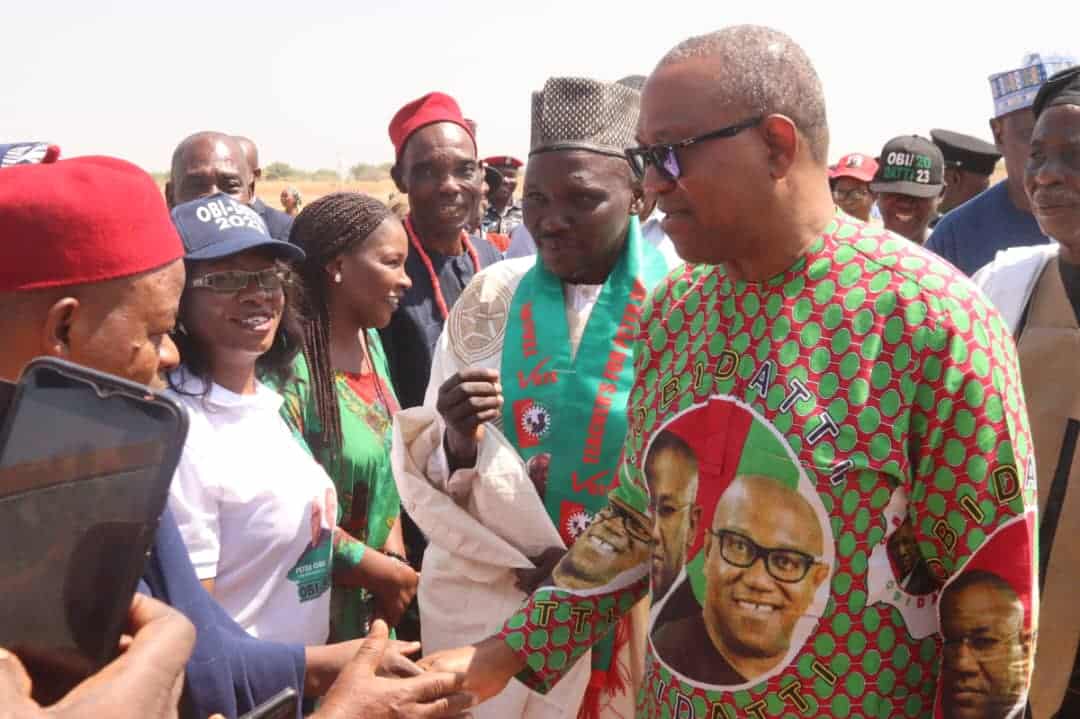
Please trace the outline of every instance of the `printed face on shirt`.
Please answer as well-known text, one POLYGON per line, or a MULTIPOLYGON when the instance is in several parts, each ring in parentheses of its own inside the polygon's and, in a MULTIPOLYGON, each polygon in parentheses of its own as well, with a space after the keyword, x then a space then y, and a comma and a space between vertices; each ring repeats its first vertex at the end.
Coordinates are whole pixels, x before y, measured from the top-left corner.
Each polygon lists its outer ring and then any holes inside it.
POLYGON ((673 433, 666 431, 660 433, 652 443, 645 465, 645 475, 649 490, 653 543, 651 561, 651 585, 654 598, 663 597, 671 587, 685 563, 688 550, 695 535, 702 508, 695 504, 699 480, 697 459, 690 447, 673 433))
POLYGON ((465 227, 476 208, 481 189, 482 175, 476 155, 475 144, 466 131, 455 123, 438 122, 419 129, 410 136, 395 170, 400 189, 408 194, 410 211, 420 233, 438 229, 459 229, 465 227))
POLYGON ((900 525, 888 541, 888 550, 890 555, 895 561, 901 576, 906 576, 913 571, 920 557, 918 547, 910 519, 909 517, 900 525))
POLYGON ((614 579, 621 573, 645 562, 649 556, 650 534, 647 518, 614 500, 609 506, 597 513, 591 525, 575 542, 553 572, 553 578, 558 586, 573 589, 583 589, 603 586, 614 579))
MULTIPOLYGON (((211 367, 221 362, 232 364, 240 360, 253 362, 272 348, 285 306, 284 289, 264 290, 253 277, 244 289, 234 292, 222 293, 203 287, 185 289, 181 316, 185 329, 211 358, 211 367)), ((263 249, 257 248, 221 259, 192 263, 189 269, 189 280, 211 273, 236 270, 254 272, 273 269, 281 264, 263 249)))
POLYGON ((1004 719, 1021 702, 1029 671, 1028 641, 1017 641, 1024 634, 1024 607, 1007 582, 989 572, 974 570, 961 576, 944 591, 940 606, 941 626, 944 641, 942 691, 942 706, 946 719, 1004 719))
POLYGON ((1031 142, 1031 153, 1026 166, 1025 183, 1032 210, 1043 232, 1061 243, 1073 264, 1080 259, 1080 105, 1060 105, 1047 108, 1037 122, 1031 142))
POLYGON ((357 243, 335 259, 327 269, 328 292, 331 296, 331 307, 339 307, 349 315, 349 321, 356 322, 361 328, 381 328, 388 325, 402 297, 412 284, 405 270, 405 264, 409 249, 409 243, 404 227, 396 217, 391 216, 378 225, 363 241, 357 243), (339 284, 334 279, 336 273, 340 273, 342 280, 339 284))
POLYGON ((629 164, 623 159, 580 150, 544 152, 533 156, 527 166, 523 199, 524 223, 535 240, 539 257, 549 271, 566 282, 602 284, 615 264, 625 242, 631 215, 636 209, 636 202, 641 193, 635 189, 629 164))
POLYGON ((743 476, 735 479, 717 503, 705 552, 706 599, 703 609, 704 623, 717 650, 745 676, 752 677, 763 673, 763 666, 780 662, 788 651, 796 624, 809 609, 818 588, 828 575, 828 567, 820 559, 824 549, 822 530, 814 510, 798 492, 771 478, 760 476, 743 476), (740 665, 741 661, 752 662, 757 671, 748 671, 740 665))

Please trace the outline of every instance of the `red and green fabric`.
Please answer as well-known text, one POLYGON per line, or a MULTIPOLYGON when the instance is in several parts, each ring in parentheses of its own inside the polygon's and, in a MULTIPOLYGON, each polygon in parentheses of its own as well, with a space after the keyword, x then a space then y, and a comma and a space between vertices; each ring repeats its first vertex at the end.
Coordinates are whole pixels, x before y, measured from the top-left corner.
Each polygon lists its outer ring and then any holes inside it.
MULTIPOLYGON (((891 531, 885 511, 894 495, 903 491, 919 552, 945 587, 962 573, 989 540, 1001 536, 986 553, 1023 602, 1028 623, 1037 604, 1032 451, 1014 347, 1006 326, 987 300, 957 270, 903 238, 838 213, 804 257, 782 273, 760 284, 732 280, 721 266, 688 266, 655 288, 642 320, 619 485, 612 493, 640 508, 647 502, 643 457, 654 435, 689 415, 713 444, 707 470, 701 470, 698 498, 705 524, 725 477, 752 470, 739 464, 767 459, 814 494, 824 512, 831 556, 826 602, 812 630, 781 669, 746 687, 709 687, 674 676, 649 647, 637 716, 671 719, 716 719, 790 717, 943 717, 937 698, 943 650, 936 612, 940 591, 919 599, 918 612, 930 611, 931 632, 912 629, 910 597, 884 598, 871 583, 871 556, 891 531)), ((617 591, 541 588, 504 626, 501 635, 528 664, 519 679, 540 692, 552 687, 582 652, 647 590, 647 566, 641 565, 639 582, 617 591)), ((696 549, 686 568, 699 603, 703 599, 695 576, 696 549)))
MULTIPOLYGON (((385 356, 377 331, 367 330, 367 341, 375 371, 361 374, 334 371, 334 385, 339 405, 343 442, 341 459, 335 465, 325 450, 314 454, 335 483, 338 499, 338 525, 349 534, 335 545, 334 561, 356 567, 367 547, 382 549, 400 513, 400 499, 393 476, 390 458, 392 415, 399 408, 390 380, 385 356)), ((307 446, 322 432, 308 366, 302 353, 293 362, 294 381, 278 390, 284 397, 281 414, 296 436, 307 446)), ((371 595, 365 588, 334 585, 331 597, 331 641, 344 641, 364 636, 364 628, 370 620, 371 595)))
MULTIPOLYGON (((503 425, 506 435, 524 461, 544 452, 550 456, 544 505, 567 546, 571 546, 592 516, 606 505, 607 492, 614 484, 627 425, 626 404, 633 381, 632 347, 641 310, 648 293, 667 273, 667 261, 657 249, 642 239, 638 218, 632 217, 624 249, 608 277, 591 311, 577 352, 572 355, 562 282, 539 261, 523 276, 512 298, 502 353, 501 372, 504 396, 503 425)), ((595 645, 592 657, 595 685, 605 686, 616 650, 614 631, 595 645)))

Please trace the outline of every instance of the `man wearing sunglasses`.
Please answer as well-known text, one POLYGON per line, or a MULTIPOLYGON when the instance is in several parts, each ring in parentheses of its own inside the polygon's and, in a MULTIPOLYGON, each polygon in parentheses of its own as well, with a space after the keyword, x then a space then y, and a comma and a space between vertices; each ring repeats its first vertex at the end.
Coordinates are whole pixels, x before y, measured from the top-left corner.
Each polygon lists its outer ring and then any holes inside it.
POLYGON ((768 674, 789 652, 795 627, 811 605, 817 590, 829 574, 829 566, 820 560, 825 547, 821 526, 810 504, 794 489, 773 478, 753 475, 736 478, 718 501, 705 544, 705 597, 701 612, 657 626, 652 636, 658 656, 670 667, 689 679, 719 686, 736 686, 768 674))
MULTIPOLYGON (((662 225, 687 263, 654 288, 641 319, 628 411, 631 416, 615 496, 626 501, 646 495, 642 467, 651 436, 712 397, 725 400, 695 420, 696 431, 710 437, 708 472, 774 477, 785 470, 774 449, 778 440, 793 452, 802 496, 823 514, 821 535, 804 525, 805 509, 778 507, 751 525, 714 523, 709 549, 712 580, 702 599, 731 611, 706 622, 712 647, 748 684, 739 691, 702 681, 680 681, 653 652, 647 661, 637 716, 709 716, 932 715, 941 660, 937 607, 880 591, 871 600, 872 565, 865 551, 883 537, 891 487, 913 487, 906 511, 914 518, 920 553, 950 570, 963 565, 997 527, 1034 509, 1034 475, 1014 348, 1000 317, 981 294, 953 268, 908 240, 837 211, 828 186, 828 130, 822 85, 807 55, 787 36, 765 27, 739 26, 684 41, 665 56, 645 84, 633 160, 666 216, 662 225), (822 612, 804 609, 815 585, 829 596, 822 612), (722 406, 745 407, 756 425, 722 406)), ((648 591, 648 564, 641 565, 638 582, 575 592, 541 586, 491 640, 423 660, 423 664, 466 671, 466 686, 483 698, 512 677, 545 692, 568 671, 581 648, 609 631, 612 621, 648 591), (566 630, 573 636, 568 648, 552 641, 566 630)), ((996 558, 1028 580, 1016 591, 1034 596, 1034 541, 1029 535, 1000 548, 996 558)), ((686 678, 723 677, 729 672, 701 656, 686 678)), ((719 491, 712 479, 698 493, 719 491)))

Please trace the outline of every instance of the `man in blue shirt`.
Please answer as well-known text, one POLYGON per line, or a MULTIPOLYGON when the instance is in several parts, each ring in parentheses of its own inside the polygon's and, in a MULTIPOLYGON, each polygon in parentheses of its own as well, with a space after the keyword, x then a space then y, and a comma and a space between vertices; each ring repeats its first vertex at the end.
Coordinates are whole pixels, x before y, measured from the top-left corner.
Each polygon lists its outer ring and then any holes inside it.
POLYGON ((1057 71, 1077 63, 1074 58, 1033 53, 1025 57, 1022 67, 989 77, 994 101, 994 116, 990 121, 996 147, 1004 156, 1007 178, 948 213, 938 222, 926 246, 967 274, 972 275, 985 264, 992 260, 998 251, 1010 247, 1042 244, 1050 241, 1040 230, 1032 214, 1023 184, 1024 169, 1030 150, 1030 140, 1034 122, 1031 105, 1039 88, 1045 79, 1057 71))

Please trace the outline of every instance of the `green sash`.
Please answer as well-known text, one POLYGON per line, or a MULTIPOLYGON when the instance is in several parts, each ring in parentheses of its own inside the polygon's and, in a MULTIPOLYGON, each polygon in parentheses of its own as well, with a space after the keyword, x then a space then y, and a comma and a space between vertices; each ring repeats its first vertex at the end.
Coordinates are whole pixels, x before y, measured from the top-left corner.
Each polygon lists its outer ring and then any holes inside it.
MULTIPOLYGON (((632 347, 647 292, 667 274, 667 262, 658 250, 642 239, 638 218, 631 218, 627 241, 590 314, 577 353, 572 360, 562 281, 546 269, 540 259, 521 281, 513 296, 502 354, 501 374, 504 397, 503 424, 505 435, 526 462, 542 453, 550 456, 543 503, 568 547, 587 528, 592 516, 607 504, 607 492, 616 485, 616 472, 627 429, 626 405, 633 380, 632 347)), ((612 634, 593 649, 593 670, 607 671, 612 660, 612 634)))
POLYGON ((567 522, 573 512, 595 513, 607 504, 607 493, 615 484, 616 469, 627 429, 626 405, 633 378, 632 345, 638 331, 638 319, 649 289, 667 273, 667 263, 659 251, 642 239, 637 217, 631 219, 627 241, 591 312, 577 354, 572 360, 562 281, 546 269, 540 259, 522 279, 513 296, 502 354, 503 417, 505 434, 525 461, 541 453, 551 453, 544 503, 551 518, 569 544, 586 527, 567 522))

